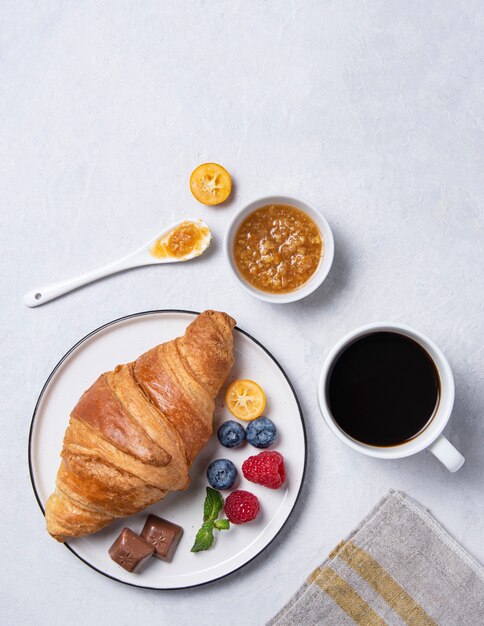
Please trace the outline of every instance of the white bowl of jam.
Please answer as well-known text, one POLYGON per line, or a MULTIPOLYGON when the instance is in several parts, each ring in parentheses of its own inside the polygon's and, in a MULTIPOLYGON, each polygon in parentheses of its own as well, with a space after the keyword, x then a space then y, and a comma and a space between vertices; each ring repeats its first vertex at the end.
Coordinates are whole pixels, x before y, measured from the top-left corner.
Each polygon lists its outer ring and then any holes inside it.
POLYGON ((273 303, 288 303, 304 298, 320 286, 330 271, 334 255, 334 241, 331 229, 325 218, 315 207, 304 201, 283 195, 265 197, 252 202, 237 213, 229 226, 225 239, 225 252, 231 268, 237 281, 248 293, 261 300, 273 303))

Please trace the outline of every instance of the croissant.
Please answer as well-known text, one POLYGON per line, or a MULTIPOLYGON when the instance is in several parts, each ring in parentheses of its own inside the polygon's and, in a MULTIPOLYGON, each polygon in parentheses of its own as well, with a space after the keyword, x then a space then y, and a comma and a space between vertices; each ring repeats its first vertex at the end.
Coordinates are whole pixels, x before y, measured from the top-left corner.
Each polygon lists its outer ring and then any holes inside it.
POLYGON ((236 323, 229 315, 215 311, 204 311, 188 326, 184 336, 159 345, 145 353, 133 362, 118 366, 112 371, 102 374, 82 396, 73 410, 65 433, 54 493, 47 500, 45 513, 48 532, 59 541, 96 532, 118 518, 133 514, 162 499, 171 491, 186 489, 189 483, 189 469, 194 459, 210 438, 215 400, 233 365, 233 329, 236 323))

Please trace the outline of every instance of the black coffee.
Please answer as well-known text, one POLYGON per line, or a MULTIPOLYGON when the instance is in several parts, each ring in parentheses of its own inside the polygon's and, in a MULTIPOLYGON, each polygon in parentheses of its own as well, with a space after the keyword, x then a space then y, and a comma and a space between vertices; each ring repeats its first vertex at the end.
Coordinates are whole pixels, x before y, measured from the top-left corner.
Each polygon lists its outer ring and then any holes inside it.
POLYGON ((336 359, 329 376, 326 392, 329 407, 335 421, 349 436, 363 443, 379 446, 391 446, 403 443, 417 435, 431 420, 438 405, 440 392, 440 383, 435 364, 428 353, 414 340, 394 332, 374 332, 356 340, 342 351, 336 359))

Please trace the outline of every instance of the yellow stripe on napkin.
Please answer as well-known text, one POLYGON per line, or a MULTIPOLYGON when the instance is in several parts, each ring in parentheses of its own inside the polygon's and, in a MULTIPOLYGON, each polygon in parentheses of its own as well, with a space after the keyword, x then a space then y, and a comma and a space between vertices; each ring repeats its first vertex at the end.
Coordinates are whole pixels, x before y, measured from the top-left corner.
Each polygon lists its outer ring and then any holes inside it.
POLYGON ((425 611, 385 569, 372 557, 364 550, 356 546, 353 542, 349 541, 338 550, 337 555, 341 560, 345 562, 364 579, 409 626, 438 626, 425 611))
POLYGON ((374 611, 348 583, 329 567, 315 570, 309 577, 308 582, 317 584, 328 596, 360 626, 387 626, 386 622, 374 611))

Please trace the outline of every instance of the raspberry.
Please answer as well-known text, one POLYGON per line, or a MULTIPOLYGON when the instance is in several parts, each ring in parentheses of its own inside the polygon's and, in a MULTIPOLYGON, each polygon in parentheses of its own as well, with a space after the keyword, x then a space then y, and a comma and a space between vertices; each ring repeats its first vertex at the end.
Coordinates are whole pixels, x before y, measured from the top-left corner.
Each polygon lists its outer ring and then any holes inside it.
POLYGON ((250 457, 242 464, 242 470, 246 479, 252 482, 274 489, 279 489, 285 481, 285 470, 283 457, 279 452, 273 451, 265 451, 250 457))
POLYGON ((233 492, 226 498, 224 510, 227 517, 233 524, 242 524, 254 520, 257 516, 260 510, 259 502, 256 496, 249 492, 242 490, 237 490, 233 492))

